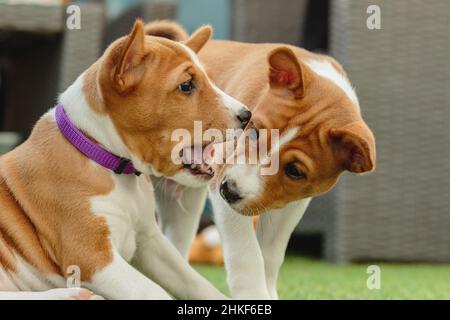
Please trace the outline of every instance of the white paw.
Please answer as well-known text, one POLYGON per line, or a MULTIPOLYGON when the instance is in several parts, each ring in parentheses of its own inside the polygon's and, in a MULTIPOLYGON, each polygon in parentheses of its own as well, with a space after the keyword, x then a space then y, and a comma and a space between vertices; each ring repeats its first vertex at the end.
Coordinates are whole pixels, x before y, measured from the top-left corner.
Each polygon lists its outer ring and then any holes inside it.
POLYGON ((60 288, 56 289, 49 290, 44 293, 44 299, 55 300, 104 300, 104 298, 98 295, 96 295, 90 291, 86 289, 80 288, 60 288))

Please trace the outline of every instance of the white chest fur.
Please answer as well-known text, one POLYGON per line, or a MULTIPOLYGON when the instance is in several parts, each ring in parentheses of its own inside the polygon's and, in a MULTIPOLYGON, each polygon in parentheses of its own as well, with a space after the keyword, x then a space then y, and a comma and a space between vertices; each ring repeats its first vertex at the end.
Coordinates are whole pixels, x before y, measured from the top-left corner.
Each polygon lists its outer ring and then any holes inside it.
POLYGON ((105 217, 111 232, 111 240, 115 248, 125 260, 129 261, 133 258, 136 248, 136 239, 137 233, 144 228, 151 228, 152 225, 156 227, 155 212, 155 203, 153 189, 151 182, 142 175, 138 177, 134 175, 116 175, 112 173, 115 184, 113 191, 106 195, 98 196, 91 199, 91 209, 96 214, 105 217))

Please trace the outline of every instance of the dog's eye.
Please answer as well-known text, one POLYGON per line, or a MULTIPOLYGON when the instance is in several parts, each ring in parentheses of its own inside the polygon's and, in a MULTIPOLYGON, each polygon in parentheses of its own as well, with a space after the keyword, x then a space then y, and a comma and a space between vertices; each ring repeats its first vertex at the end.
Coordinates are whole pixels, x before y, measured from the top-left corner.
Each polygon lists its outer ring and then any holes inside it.
POLYGON ((192 80, 192 79, 185 82, 184 82, 178 86, 179 91, 180 91, 187 94, 191 93, 195 87, 194 88, 194 84, 192 80))
POLYGON ((290 178, 295 180, 302 179, 306 177, 304 173, 297 168, 294 163, 290 163, 286 165, 284 170, 286 175, 290 178))

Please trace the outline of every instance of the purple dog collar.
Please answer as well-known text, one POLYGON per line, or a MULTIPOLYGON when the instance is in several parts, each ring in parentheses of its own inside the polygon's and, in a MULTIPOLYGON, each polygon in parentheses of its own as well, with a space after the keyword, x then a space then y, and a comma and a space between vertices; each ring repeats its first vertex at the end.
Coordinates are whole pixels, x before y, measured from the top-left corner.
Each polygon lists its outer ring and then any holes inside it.
POLYGON ((58 104, 56 107, 55 116, 57 124, 61 132, 73 146, 89 158, 106 168, 111 170, 118 174, 133 174, 140 175, 141 173, 135 169, 131 161, 131 160, 119 157, 111 153, 92 141, 87 137, 77 128, 73 124, 68 117, 62 105, 58 104))

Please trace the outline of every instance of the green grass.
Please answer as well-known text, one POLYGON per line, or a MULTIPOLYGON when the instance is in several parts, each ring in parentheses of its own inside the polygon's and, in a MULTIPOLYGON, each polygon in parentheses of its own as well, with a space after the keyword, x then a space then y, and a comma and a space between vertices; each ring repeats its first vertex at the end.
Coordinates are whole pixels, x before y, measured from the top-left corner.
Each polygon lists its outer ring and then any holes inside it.
MULTIPOLYGON (((375 263, 365 264, 335 265, 319 260, 289 256, 286 260, 280 272, 278 287, 280 299, 450 299, 450 265, 412 264, 375 263), (366 273, 367 265, 376 264, 381 268, 381 288, 377 290, 369 290, 366 285, 367 278, 371 275, 366 273)), ((194 267, 223 292, 228 295, 224 269, 220 267, 200 266, 194 267)))

